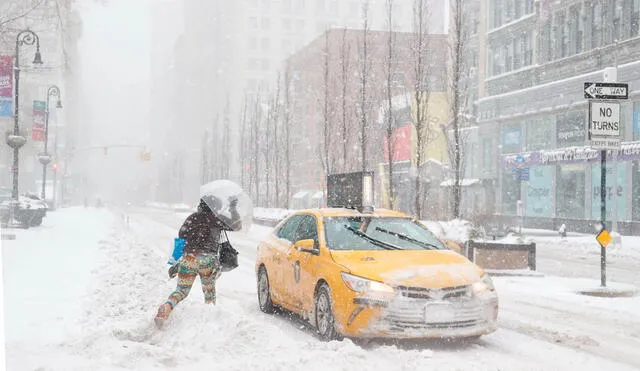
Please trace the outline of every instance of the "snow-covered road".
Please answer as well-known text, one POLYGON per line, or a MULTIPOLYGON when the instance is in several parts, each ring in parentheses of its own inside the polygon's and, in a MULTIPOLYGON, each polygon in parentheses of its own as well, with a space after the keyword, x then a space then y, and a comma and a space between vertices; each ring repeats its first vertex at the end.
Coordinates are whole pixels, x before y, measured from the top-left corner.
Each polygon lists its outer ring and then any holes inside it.
POLYGON ((640 310, 640 298, 604 299, 583 297, 573 293, 574 289, 593 283, 561 278, 495 278, 501 301, 500 330, 472 344, 444 344, 437 342, 357 345, 348 340, 326 343, 319 341, 306 326, 283 315, 269 316, 260 312, 256 303, 254 267, 256 244, 269 229, 255 225, 250 234, 234 233, 230 238, 240 253, 240 268, 222 276, 218 284, 218 305, 204 305, 199 283, 195 285, 190 296, 176 310, 164 330, 156 330, 151 321, 157 307, 174 288, 175 280, 168 280, 166 261, 172 240, 184 216, 159 210, 139 209, 125 211, 130 217, 129 225, 123 222, 119 211, 113 217, 109 212, 81 209, 63 209, 48 217, 43 227, 19 233, 18 240, 3 243, 8 370, 155 370, 160 369, 201 370, 404 370, 427 369, 462 370, 640 370, 640 321, 637 314, 640 310))

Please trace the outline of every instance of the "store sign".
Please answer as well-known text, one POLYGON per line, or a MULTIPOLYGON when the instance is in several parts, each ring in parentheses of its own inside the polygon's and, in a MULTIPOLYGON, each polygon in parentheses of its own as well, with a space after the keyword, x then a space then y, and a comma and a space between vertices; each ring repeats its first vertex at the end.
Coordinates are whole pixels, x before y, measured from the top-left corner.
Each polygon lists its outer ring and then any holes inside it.
MULTIPOLYGON (((512 154, 501 155, 501 166, 508 168, 512 168, 523 165, 518 157, 522 157, 526 166, 530 167, 540 165, 583 163, 587 162, 592 163, 600 162, 600 151, 587 147, 571 147, 569 148, 512 154)), ((623 143, 619 149, 615 150, 608 150, 606 159, 614 161, 631 161, 640 159, 640 143, 623 143)))
POLYGON ((507 130, 503 131, 503 146, 512 147, 519 147, 521 143, 521 130, 519 129, 509 129, 511 130, 507 130))

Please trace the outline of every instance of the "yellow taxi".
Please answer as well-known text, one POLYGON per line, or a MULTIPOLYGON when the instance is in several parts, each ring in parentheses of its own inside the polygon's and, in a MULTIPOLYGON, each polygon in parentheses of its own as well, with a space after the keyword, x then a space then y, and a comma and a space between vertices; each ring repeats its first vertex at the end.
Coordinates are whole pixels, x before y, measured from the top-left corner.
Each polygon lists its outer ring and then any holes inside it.
POLYGON ((344 208, 324 208, 298 211, 289 215, 259 244, 256 266, 258 303, 262 312, 271 313, 276 306, 298 314, 315 326, 320 337, 327 340, 345 337, 356 338, 473 338, 495 331, 498 312, 498 298, 491 280, 483 270, 458 253, 450 249, 420 222, 406 215, 388 210, 377 209, 367 212, 344 208))

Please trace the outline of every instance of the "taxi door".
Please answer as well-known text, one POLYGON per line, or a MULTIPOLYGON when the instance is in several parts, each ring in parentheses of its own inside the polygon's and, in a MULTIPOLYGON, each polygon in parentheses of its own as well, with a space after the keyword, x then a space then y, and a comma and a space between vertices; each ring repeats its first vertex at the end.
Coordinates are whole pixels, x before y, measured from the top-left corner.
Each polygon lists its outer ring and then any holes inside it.
POLYGON ((284 271, 285 277, 285 282, 290 282, 289 286, 292 293, 291 299, 300 314, 305 314, 309 313, 314 304, 314 291, 320 265, 320 255, 318 236, 318 224, 315 216, 311 215, 305 215, 298 227, 295 237, 295 241, 305 240, 309 239, 314 240, 314 248, 310 251, 301 251, 292 246, 288 255, 288 268, 284 271))
POLYGON ((288 261, 287 257, 290 251, 293 247, 293 242, 295 238, 296 231, 300 223, 303 219, 304 215, 294 215, 287 220, 275 233, 275 238, 272 239, 270 250, 272 267, 268 267, 268 272, 272 295, 276 301, 285 305, 291 305, 288 283, 284 282, 285 278, 284 276, 287 269, 288 261))

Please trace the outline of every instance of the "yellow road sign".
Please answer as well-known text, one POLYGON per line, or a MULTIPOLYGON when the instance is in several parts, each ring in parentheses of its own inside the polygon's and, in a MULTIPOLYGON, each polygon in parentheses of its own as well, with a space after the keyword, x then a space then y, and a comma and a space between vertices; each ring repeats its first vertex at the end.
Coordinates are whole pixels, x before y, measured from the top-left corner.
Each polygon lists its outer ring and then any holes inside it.
POLYGON ((611 235, 604 227, 596 237, 596 240, 599 242, 602 247, 606 247, 611 243, 613 239, 611 235))

